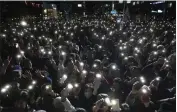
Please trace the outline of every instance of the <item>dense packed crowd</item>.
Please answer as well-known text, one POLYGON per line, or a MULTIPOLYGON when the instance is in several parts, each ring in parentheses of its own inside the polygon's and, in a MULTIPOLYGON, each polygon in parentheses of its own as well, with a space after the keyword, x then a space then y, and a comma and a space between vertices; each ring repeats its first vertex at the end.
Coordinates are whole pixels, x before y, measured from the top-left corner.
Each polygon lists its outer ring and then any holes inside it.
POLYGON ((159 20, 151 19, 146 21, 138 22, 131 20, 118 23, 114 21, 108 16, 100 17, 87 18, 77 17, 68 20, 58 20, 54 19, 44 20, 35 18, 31 20, 19 19, 13 19, 11 22, 2 24, 0 38, 0 85, 1 89, 0 96, 0 112, 86 112, 158 112, 174 112, 176 103, 176 85, 176 35, 175 33, 176 25, 175 21, 169 20, 159 20))

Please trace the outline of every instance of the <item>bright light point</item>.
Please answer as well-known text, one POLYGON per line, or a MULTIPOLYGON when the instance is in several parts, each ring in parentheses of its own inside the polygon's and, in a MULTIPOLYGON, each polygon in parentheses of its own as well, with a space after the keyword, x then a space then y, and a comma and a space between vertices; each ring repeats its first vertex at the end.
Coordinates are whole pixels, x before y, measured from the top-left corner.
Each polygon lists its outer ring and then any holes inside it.
POLYGON ((124 48, 120 47, 118 48, 121 50, 124 48))
POLYGON ((5 86, 5 89, 9 89, 10 87, 9 83, 8 85, 5 86))
POLYGON ((41 40, 41 37, 38 38, 41 40))
POLYGON ((84 66, 84 63, 82 62, 80 62, 80 66, 84 66))
POLYGON ((28 87, 29 90, 33 89, 33 86, 31 85, 29 86, 28 87))
POLYGON ((117 103, 116 100, 111 100, 111 104, 114 105, 118 104, 117 103))
POLYGON ((158 53, 156 51, 152 54, 157 55, 158 53))
POLYGON ((128 60, 128 57, 125 57, 124 60, 128 60))
POLYGON ((36 81, 32 81, 32 84, 36 84, 36 81))
POLYGON ((27 23, 25 21, 21 21, 21 25, 23 26, 27 26, 27 23))
POLYGON ((41 52, 44 52, 44 49, 41 49, 41 52))
POLYGON ((24 52, 24 51, 20 51, 20 52, 23 56, 24 52))
POLYGON ((111 34, 114 32, 110 31, 109 35, 113 35, 111 34))
POLYGON ((125 49, 128 47, 126 46, 122 47, 125 49))
POLYGON ((17 56, 18 59, 22 57, 21 56, 19 53, 17 56))
POLYGON ((156 47, 157 45, 158 44, 153 44, 153 47, 156 47))
POLYGON ((61 53, 63 56, 66 55, 66 54, 63 50, 61 53))
POLYGON ((161 10, 156 11, 159 13, 160 13, 164 12, 161 10))
POLYGON ((140 45, 143 41, 141 38, 139 41, 140 45))
POLYGON ((153 29, 150 28, 150 32, 153 32, 153 29))
POLYGON ((55 31, 55 35, 56 34, 59 32, 55 31))
POLYGON ((102 40, 106 39, 104 38, 106 37, 102 37, 102 40))
POLYGON ((64 79, 67 79, 67 75, 65 73, 63 76, 64 79))
POLYGON ((98 78, 101 78, 101 74, 96 74, 97 79, 98 78))
POLYGON ((48 10, 44 9, 44 13, 47 13, 47 11, 48 10))
POLYGON ((50 51, 48 51, 48 54, 51 55, 53 53, 50 51))
POLYGON ((73 87, 73 85, 69 83, 67 86, 68 89, 72 89, 73 87))
POLYGON ((164 66, 169 67, 169 65, 167 64, 164 66))
POLYGON ((134 41, 134 39, 130 39, 130 41, 134 41))
POLYGON ((165 51, 167 50, 162 50, 163 53, 167 52, 165 51))
POLYGON ((52 42, 52 39, 50 39, 50 42, 52 42))
POLYGON ((114 69, 116 69, 116 65, 112 65, 112 69, 116 70, 114 69))
POLYGON ((78 7, 82 7, 82 4, 78 4, 78 7))
POLYGON ((82 73, 85 74, 88 72, 85 70, 83 70, 82 73))
POLYGON ((6 35, 4 34, 1 36, 6 37, 6 35))
POLYGON ((49 85, 46 85, 45 89, 49 89, 50 88, 49 85))
POLYGON ((121 56, 124 56, 124 53, 121 53, 121 56))
POLYGON ((156 80, 159 81, 160 79, 160 77, 157 77, 156 80))
POLYGON ((147 92, 147 90, 146 89, 142 89, 142 91, 145 95, 147 92))
POLYGON ((95 64, 92 66, 95 68, 98 66, 95 64))
POLYGON ((59 46, 59 49, 63 48, 61 47, 63 46, 59 46))
POLYGON ((74 83, 74 87, 78 88, 76 87, 80 86, 76 83, 75 85, 74 83))
POLYGON ((1 91, 1 93, 5 93, 7 90, 8 89, 2 88, 1 91))
POLYGON ((101 47, 103 46, 99 46, 99 49, 103 48, 101 47))
POLYGON ((31 35, 31 39, 32 38, 35 36, 31 35))

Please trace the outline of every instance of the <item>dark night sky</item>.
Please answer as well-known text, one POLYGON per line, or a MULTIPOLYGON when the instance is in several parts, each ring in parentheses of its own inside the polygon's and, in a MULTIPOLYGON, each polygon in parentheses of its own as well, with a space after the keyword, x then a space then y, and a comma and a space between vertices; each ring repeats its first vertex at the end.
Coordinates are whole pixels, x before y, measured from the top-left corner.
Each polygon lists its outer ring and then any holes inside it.
MULTIPOLYGON (((6 2, 2 1, 0 2, 2 7, 3 8, 1 8, 4 13, 2 13, 4 17, 16 17, 24 15, 39 15, 44 10, 41 8, 36 8, 31 6, 33 5, 27 6, 26 6, 24 1, 12 2, 6 2)), ((68 9, 68 7, 71 7, 71 13, 82 13, 83 11, 83 9, 82 8, 78 8, 77 5, 79 3, 83 3, 82 1, 74 2, 63 2, 60 1, 56 2, 47 2, 49 3, 53 3, 57 5, 58 9, 58 10, 62 11, 64 9, 68 9), (64 4, 66 5, 63 5, 64 4)), ((137 13, 141 12, 142 13, 149 12, 153 9, 150 8, 157 9, 163 8, 163 5, 157 5, 152 7, 152 5, 149 5, 149 2, 145 2, 142 4, 138 4, 140 5, 132 6, 130 3, 129 6, 130 12, 138 14, 137 13)), ((111 1, 107 2, 103 2, 99 1, 99 2, 88 1, 84 4, 86 4, 86 10, 87 14, 93 14, 97 9, 106 4, 108 4, 110 5, 109 8, 105 8, 105 10, 110 10, 111 12, 111 1)), ((115 3, 115 7, 118 12, 123 10, 123 4, 119 4, 117 0, 115 3)), ((176 4, 177 3, 173 2, 173 9, 172 7, 169 11, 170 15, 174 14, 175 15, 176 4)), ((36 2, 34 3, 38 3, 42 4, 44 2, 36 2)))

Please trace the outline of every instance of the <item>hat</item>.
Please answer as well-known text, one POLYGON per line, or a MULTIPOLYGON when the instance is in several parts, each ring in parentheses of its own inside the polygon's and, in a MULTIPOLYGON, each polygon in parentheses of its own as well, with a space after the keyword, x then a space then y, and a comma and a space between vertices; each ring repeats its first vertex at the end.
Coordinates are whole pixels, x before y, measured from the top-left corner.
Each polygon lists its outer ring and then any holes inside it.
POLYGON ((20 65, 15 65, 14 68, 13 72, 14 71, 22 71, 22 69, 20 65))

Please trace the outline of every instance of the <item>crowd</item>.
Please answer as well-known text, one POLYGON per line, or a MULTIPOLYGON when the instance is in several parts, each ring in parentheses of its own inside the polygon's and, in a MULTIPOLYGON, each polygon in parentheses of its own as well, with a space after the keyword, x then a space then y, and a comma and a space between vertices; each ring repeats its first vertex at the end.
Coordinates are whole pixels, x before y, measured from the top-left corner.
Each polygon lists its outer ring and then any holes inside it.
POLYGON ((160 20, 152 19, 138 23, 132 19, 125 22, 118 23, 104 16, 105 17, 97 17, 89 18, 75 17, 68 21, 63 19, 59 20, 54 19, 42 20, 36 18, 32 20, 18 19, 12 19, 11 22, 2 24, 2 31, 0 35, 0 85, 1 89, 0 94, 0 112, 175 112, 176 98, 176 85, 176 36, 175 32, 176 26, 176 22, 168 19, 160 20))

